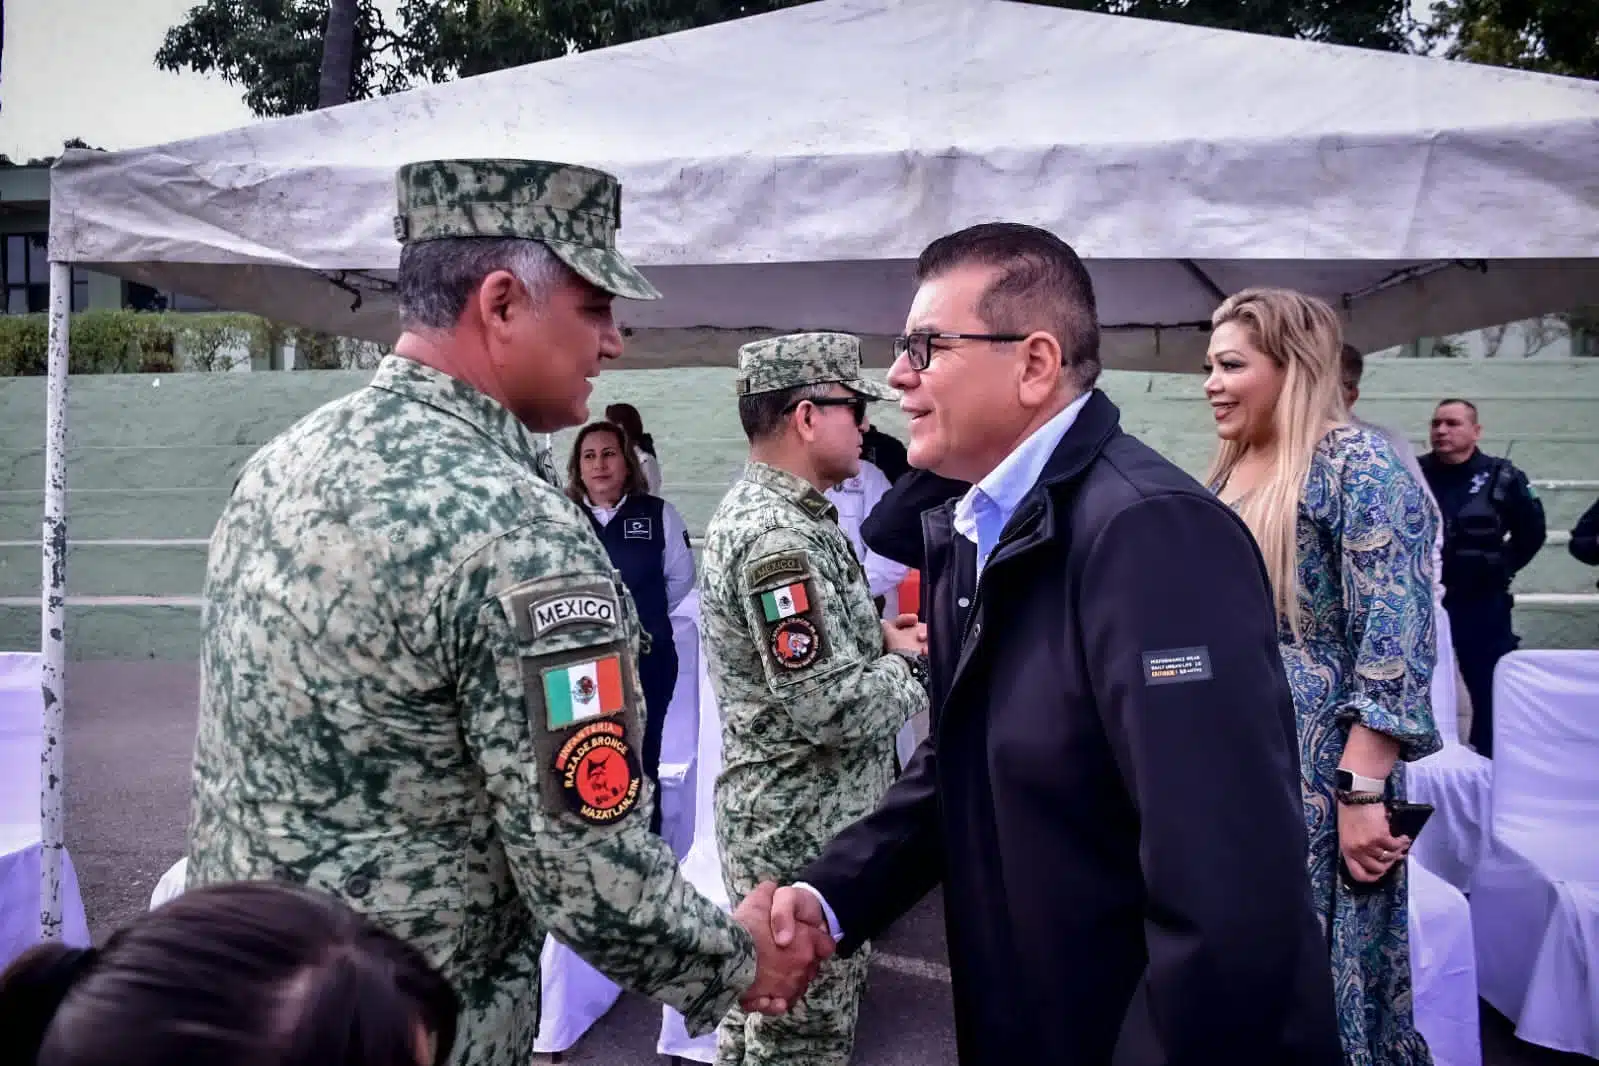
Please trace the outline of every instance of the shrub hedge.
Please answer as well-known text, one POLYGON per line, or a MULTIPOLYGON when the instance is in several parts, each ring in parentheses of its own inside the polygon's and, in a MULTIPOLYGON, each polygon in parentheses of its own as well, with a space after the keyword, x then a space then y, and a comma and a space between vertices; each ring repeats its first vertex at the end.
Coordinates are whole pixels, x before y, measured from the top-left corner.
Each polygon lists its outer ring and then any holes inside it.
MULTIPOLYGON (((291 342, 296 349, 296 365, 308 369, 371 368, 387 349, 377 345, 285 326, 247 313, 144 312, 129 310, 92 310, 72 314, 69 330, 71 374, 160 373, 227 370, 244 361, 266 362, 270 353, 291 342)), ((48 316, 44 314, 0 315, 0 377, 45 375, 48 368, 48 316)))

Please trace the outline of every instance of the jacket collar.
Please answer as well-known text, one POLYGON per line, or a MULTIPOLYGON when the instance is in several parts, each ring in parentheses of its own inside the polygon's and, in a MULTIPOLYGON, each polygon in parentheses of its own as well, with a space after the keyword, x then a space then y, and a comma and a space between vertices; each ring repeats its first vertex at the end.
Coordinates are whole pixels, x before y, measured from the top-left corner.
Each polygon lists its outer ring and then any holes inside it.
POLYGON ((1039 485, 1049 488, 1078 477, 1100 453, 1119 427, 1119 410, 1105 393, 1095 387, 1084 406, 1047 463, 1039 479, 1039 485))
MULTIPOLYGON (((1056 488, 1077 478, 1100 453, 1119 427, 1119 410, 1103 392, 1095 388, 1046 463, 1036 483, 1024 496, 1009 521, 991 560, 990 565, 1051 538, 1054 534, 1053 494, 1056 488)), ((956 501, 950 501, 928 516, 927 532, 936 530, 940 536, 953 536, 953 519, 956 501)))
POLYGON ((515 461, 533 471, 538 471, 545 448, 534 433, 524 425, 504 406, 471 386, 437 369, 398 355, 388 355, 381 361, 370 386, 434 408, 444 414, 464 422, 508 453, 515 461))
POLYGON ((783 498, 813 519, 837 521, 837 509, 829 500, 805 480, 789 472, 756 460, 748 460, 742 477, 746 480, 761 486, 783 498))
MULTIPOLYGON (((1055 505, 1057 491, 1083 474, 1119 429, 1119 411, 1106 395, 1095 388, 1047 462, 1037 483, 1023 498, 984 569, 985 576, 1010 560, 1056 539, 1058 524, 1055 505)), ((929 558, 941 554, 950 566, 968 555, 975 561, 975 546, 953 531, 954 505, 953 501, 924 513, 924 534, 929 558)), ((948 637, 955 664, 947 675, 940 675, 944 689, 939 698, 949 707, 951 697, 982 641, 968 628, 957 624, 948 629, 959 636, 948 637)), ((984 609, 983 586, 979 582, 967 621, 977 621, 984 609)), ((940 716, 940 728, 954 715, 951 711, 940 716)))

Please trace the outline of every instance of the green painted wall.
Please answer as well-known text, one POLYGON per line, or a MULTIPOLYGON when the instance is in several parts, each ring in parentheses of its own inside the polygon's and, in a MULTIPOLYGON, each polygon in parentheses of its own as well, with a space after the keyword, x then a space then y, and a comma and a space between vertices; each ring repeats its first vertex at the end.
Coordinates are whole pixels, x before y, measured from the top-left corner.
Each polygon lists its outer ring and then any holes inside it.
MULTIPOLYGON (((192 659, 197 653, 197 598, 204 570, 205 545, 238 466, 260 445, 307 411, 365 384, 368 371, 82 377, 71 382, 69 424, 69 595, 93 600, 68 606, 69 655, 77 659, 134 658, 192 659), (176 541, 159 546, 91 541, 176 541)), ((1427 417, 1438 396, 1461 394, 1480 403, 1489 452, 1509 455, 1536 480, 1599 480, 1599 360, 1462 361, 1371 360, 1359 411, 1365 418, 1404 429, 1423 449, 1427 417)), ((592 406, 596 415, 613 399, 638 405, 661 450, 665 490, 697 535, 741 463, 743 448, 726 368, 609 372, 599 380, 592 406)), ((0 379, 0 649, 38 647, 44 396, 42 379, 0 379)), ((1111 372, 1102 385, 1122 409, 1125 426, 1199 476, 1215 442, 1197 377, 1111 372)), ((1518 627, 1529 647, 1599 647, 1599 607, 1518 607, 1518 627)), ((1563 544, 1551 544, 1517 582, 1518 592, 1592 593, 1598 574, 1571 559, 1563 544)), ((1568 530, 1599 488, 1543 490, 1552 532, 1568 530)), ((874 412, 887 431, 903 436, 902 419, 890 404, 874 412)), ((562 450, 572 439, 568 432, 556 438, 562 450)))

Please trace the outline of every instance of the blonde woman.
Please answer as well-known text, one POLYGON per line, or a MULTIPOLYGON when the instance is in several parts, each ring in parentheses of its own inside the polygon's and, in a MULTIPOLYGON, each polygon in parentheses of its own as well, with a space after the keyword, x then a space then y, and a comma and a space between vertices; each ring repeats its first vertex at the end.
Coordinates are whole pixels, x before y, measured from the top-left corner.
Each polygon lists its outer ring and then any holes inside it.
POLYGON ((1435 652, 1430 564, 1435 522, 1422 490, 1381 436, 1349 423, 1340 385, 1341 328, 1332 309, 1319 300, 1284 290, 1252 289, 1231 297, 1214 312, 1205 386, 1220 442, 1206 481, 1251 527, 1267 563, 1279 615, 1279 641, 1296 708, 1312 890, 1329 939, 1341 1037, 1349 1066, 1424 1064, 1432 1059, 1413 1021, 1403 857, 1411 841, 1390 834, 1386 803, 1404 796, 1399 763, 1423 757, 1442 746, 1430 712, 1428 693, 1435 652))

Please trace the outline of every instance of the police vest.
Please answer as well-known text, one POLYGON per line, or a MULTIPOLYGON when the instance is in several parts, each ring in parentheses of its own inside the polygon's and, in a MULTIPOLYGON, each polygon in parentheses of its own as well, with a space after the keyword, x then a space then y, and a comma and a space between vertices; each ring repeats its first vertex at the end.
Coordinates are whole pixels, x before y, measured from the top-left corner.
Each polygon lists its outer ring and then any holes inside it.
POLYGON ((1495 460, 1484 488, 1470 495, 1466 502, 1448 522, 1445 546, 1446 565, 1460 579, 1475 585, 1499 586, 1510 581, 1505 541, 1506 527, 1503 515, 1511 482, 1509 464, 1495 460))
POLYGON ((607 524, 602 526, 589 510, 590 519, 614 566, 619 570, 639 612, 641 624, 650 637, 652 648, 672 648, 673 637, 667 598, 664 567, 665 531, 663 522, 665 502, 661 498, 649 495, 629 495, 607 524))

